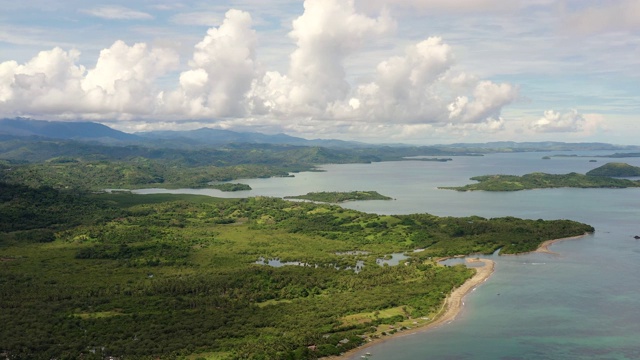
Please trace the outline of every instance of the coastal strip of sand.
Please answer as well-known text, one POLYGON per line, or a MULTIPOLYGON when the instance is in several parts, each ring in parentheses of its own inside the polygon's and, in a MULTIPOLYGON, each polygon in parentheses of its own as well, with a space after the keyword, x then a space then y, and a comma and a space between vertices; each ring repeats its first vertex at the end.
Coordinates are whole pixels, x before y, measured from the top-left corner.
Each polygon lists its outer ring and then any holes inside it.
POLYGON ((453 290, 451 294, 445 299, 442 309, 436 318, 432 321, 411 329, 396 333, 396 334, 377 339, 359 347, 351 350, 339 356, 335 356, 324 358, 335 360, 346 360, 352 358, 356 352, 360 352, 373 345, 399 337, 424 332, 451 321, 458 315, 463 306, 463 297, 479 285, 486 281, 494 271, 495 263, 493 260, 477 258, 473 259, 467 258, 466 261, 470 263, 477 262, 482 262, 485 266, 474 267, 476 274, 459 287, 453 290))
POLYGON ((542 243, 535 251, 535 252, 542 253, 553 254, 557 255, 558 253, 555 252, 550 250, 549 247, 550 246, 555 243, 562 241, 579 239, 587 235, 589 235, 589 233, 584 233, 586 234, 576 236, 563 238, 548 240, 542 243))

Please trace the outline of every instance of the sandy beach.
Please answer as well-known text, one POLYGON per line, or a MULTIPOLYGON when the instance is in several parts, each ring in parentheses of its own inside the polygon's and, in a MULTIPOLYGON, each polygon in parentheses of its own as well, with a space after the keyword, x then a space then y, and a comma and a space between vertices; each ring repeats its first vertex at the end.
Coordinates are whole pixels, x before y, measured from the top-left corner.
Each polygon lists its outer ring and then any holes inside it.
POLYGON ((445 300, 443 307, 437 318, 430 322, 420 326, 378 339, 372 341, 368 343, 339 356, 327 357, 323 359, 347 360, 356 353, 376 344, 403 336, 424 332, 449 322, 454 319, 463 307, 463 297, 479 285, 486 281, 494 271, 495 265, 494 261, 487 259, 473 259, 467 258, 466 261, 470 263, 475 262, 482 262, 485 266, 478 267, 474 267, 476 274, 462 285, 454 290, 445 300))
POLYGON ((552 251, 548 248, 553 244, 562 241, 579 239, 587 235, 589 235, 589 233, 585 233, 585 234, 577 236, 562 238, 550 240, 544 242, 534 251, 540 253, 555 254, 557 255, 558 253, 552 251))

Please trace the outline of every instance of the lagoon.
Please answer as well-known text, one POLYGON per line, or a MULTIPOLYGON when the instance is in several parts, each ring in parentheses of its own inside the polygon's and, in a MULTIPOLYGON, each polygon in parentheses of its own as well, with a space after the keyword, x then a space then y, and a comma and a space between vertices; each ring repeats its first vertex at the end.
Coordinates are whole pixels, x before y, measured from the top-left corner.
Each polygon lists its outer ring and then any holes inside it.
MULTIPOLYGON (((136 190, 137 193, 164 192, 197 193, 223 197, 274 196, 299 195, 314 191, 339 191, 374 190, 396 199, 392 201, 347 202, 340 206, 381 214, 429 213, 441 216, 463 216, 476 215, 486 217, 513 216, 534 219, 570 219, 588 223, 596 228, 595 234, 578 239, 555 243, 550 249, 558 254, 534 253, 516 256, 495 256, 496 271, 490 279, 465 298, 465 307, 453 322, 425 332, 395 338, 353 354, 353 360, 369 351, 378 359, 640 359, 640 241, 632 237, 640 234, 640 189, 545 189, 503 193, 438 190, 437 186, 457 186, 469 183, 471 176, 493 174, 521 175, 532 172, 563 173, 573 172, 584 173, 603 164, 622 160, 591 157, 612 152, 561 152, 588 157, 555 157, 544 161, 543 156, 554 156, 556 152, 524 153, 492 154, 481 157, 455 157, 449 162, 406 161, 363 164, 327 165, 320 167, 325 172, 304 172, 289 178, 249 179, 234 181, 251 185, 252 191, 229 193, 206 189, 159 190, 155 189, 136 190)), ((640 167, 640 158, 626 158, 621 161, 640 167)))

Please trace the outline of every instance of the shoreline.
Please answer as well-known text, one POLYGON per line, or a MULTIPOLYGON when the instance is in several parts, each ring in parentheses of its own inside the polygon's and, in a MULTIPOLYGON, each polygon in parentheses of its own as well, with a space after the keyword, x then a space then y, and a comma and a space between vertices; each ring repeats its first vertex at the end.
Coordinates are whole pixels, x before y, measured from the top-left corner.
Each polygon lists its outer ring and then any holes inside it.
MULTIPOLYGON (((406 330, 395 334, 376 339, 346 352, 340 355, 321 358, 327 360, 348 360, 355 357, 359 353, 370 347, 404 336, 408 336, 429 331, 453 320, 459 313, 464 305, 463 300, 464 296, 486 281, 493 273, 495 269, 495 261, 489 259, 475 258, 467 258, 466 262, 470 263, 479 262, 485 263, 483 267, 474 267, 477 271, 475 275, 459 287, 453 290, 445 300, 442 306, 442 310, 432 322, 426 323, 410 330, 406 330)), ((543 241, 536 250, 530 252, 508 255, 522 255, 530 253, 543 253, 555 255, 560 255, 549 249, 550 246, 561 241, 581 239, 591 233, 585 233, 581 235, 543 241)), ((438 262, 445 259, 437 259, 438 262)))
POLYGON ((428 331, 454 320, 464 306, 463 300, 464 296, 486 281, 493 273, 495 268, 495 261, 487 259, 469 259, 465 260, 470 263, 482 262, 485 265, 481 267, 475 267, 477 273, 459 287, 454 289, 444 301, 441 311, 434 320, 418 327, 374 340, 348 351, 341 355, 322 358, 328 360, 346 360, 356 355, 355 354, 375 345, 404 336, 407 336, 428 331))
POLYGON ((532 252, 540 253, 544 253, 548 254, 559 255, 559 253, 550 250, 549 247, 554 244, 558 242, 569 240, 574 240, 582 238, 590 234, 591 233, 584 233, 584 234, 576 236, 562 238, 549 240, 545 241, 535 250, 532 252))

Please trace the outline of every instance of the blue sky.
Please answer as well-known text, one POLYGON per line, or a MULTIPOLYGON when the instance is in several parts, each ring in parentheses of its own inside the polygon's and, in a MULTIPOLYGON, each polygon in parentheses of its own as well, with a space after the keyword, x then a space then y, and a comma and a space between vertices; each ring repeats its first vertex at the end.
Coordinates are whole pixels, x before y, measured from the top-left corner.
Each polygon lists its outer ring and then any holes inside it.
POLYGON ((0 116, 70 121, 94 120, 125 131, 208 127, 287 134, 309 138, 336 138, 375 142, 402 142, 420 144, 506 140, 602 141, 623 144, 638 144, 640 105, 640 0, 593 1, 589 0, 447 0, 165 1, 138 0, 101 2, 32 0, 20 2, 0 0, 0 116))

